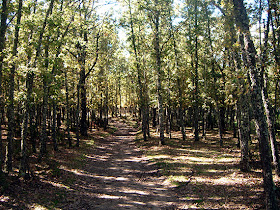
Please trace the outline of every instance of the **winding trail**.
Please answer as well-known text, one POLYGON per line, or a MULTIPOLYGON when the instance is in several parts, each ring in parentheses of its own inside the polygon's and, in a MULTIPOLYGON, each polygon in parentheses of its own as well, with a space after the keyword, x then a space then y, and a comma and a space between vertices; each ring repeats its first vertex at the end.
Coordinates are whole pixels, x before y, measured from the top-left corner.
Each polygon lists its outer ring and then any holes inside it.
POLYGON ((80 177, 78 186, 80 187, 79 192, 80 194, 79 199, 66 208, 73 209, 160 209, 178 209, 179 204, 179 200, 172 191, 158 171, 154 163, 150 162, 136 146, 134 142, 136 132, 133 128, 122 122, 116 121, 112 125, 118 128, 117 132, 113 135, 97 140, 95 149, 93 154, 87 156, 89 159, 86 165, 86 169, 80 177))

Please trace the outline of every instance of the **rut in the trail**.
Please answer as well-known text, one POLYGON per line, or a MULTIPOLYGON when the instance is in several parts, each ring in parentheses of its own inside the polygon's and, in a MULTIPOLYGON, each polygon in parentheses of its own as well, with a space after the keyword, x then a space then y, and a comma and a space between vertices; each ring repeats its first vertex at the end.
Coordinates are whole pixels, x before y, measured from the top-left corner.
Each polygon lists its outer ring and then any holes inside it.
POLYGON ((164 182, 164 177, 161 176, 154 164, 144 157, 141 151, 134 144, 135 132, 131 127, 123 123, 118 122, 114 122, 113 126, 117 127, 118 131, 113 135, 100 140, 96 142, 96 147, 92 154, 88 154, 89 160, 86 169, 80 177, 77 191, 79 191, 79 200, 75 202, 67 208, 74 209, 161 209, 177 209, 179 204, 179 200, 168 186, 164 182))

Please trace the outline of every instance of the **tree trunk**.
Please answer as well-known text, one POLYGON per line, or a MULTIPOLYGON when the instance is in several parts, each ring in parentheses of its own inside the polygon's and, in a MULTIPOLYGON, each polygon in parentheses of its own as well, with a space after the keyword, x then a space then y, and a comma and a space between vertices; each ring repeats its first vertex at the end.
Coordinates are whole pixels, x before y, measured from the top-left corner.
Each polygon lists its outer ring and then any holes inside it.
POLYGON ((2 0, 1 16, 0 31, 0 173, 2 172, 3 160, 4 155, 3 154, 2 132, 2 124, 4 109, 4 102, 2 88, 2 83, 3 65, 3 61, 5 56, 3 52, 3 51, 5 48, 6 37, 5 37, 7 26, 6 21, 7 23, 8 13, 8 8, 9 0, 2 0))
MULTIPOLYGON (((12 157, 13 149, 12 147, 14 139, 15 118, 14 111, 14 97, 15 77, 15 73, 16 67, 14 62, 10 70, 9 81, 9 94, 8 115, 8 134, 7 138, 8 142, 6 166, 7 171, 11 171, 12 169, 12 157)), ((19 33, 21 20, 22 12, 22 0, 20 0, 19 3, 17 13, 17 22, 15 27, 14 42, 12 54, 14 58, 17 56, 17 51, 19 39, 19 33)), ((22 142, 22 146, 25 146, 25 142, 22 142)), ((25 155, 24 151, 21 155, 25 155)), ((27 148, 23 148, 24 150, 27 148)))
POLYGON ((202 125, 203 128, 202 131, 203 129, 202 134, 204 141, 206 138, 206 132, 207 124, 206 126, 207 116, 207 111, 204 107, 203 109, 202 112, 203 122, 202 120, 202 125))
MULTIPOLYGON (((160 11, 156 10, 155 12, 154 10, 154 19, 153 24, 154 22, 154 47, 156 59, 156 63, 157 81, 157 91, 158 97, 159 117, 159 124, 160 136, 160 140, 159 144, 162 145, 166 144, 165 143, 164 138, 164 124, 163 107, 162 88, 162 78, 161 59, 160 39, 159 35, 160 17, 160 11)), ((158 5, 158 1, 156 0, 155 2, 156 6, 158 5)))
POLYGON ((246 172, 250 171, 249 160, 249 151, 250 131, 250 126, 249 111, 248 102, 249 104, 248 96, 245 92, 239 97, 238 104, 238 116, 237 114, 238 122, 238 126, 240 142, 241 155, 240 166, 240 170, 246 172))
MULTIPOLYGON (((82 136, 87 136, 87 106, 86 108, 87 100, 86 91, 86 87, 85 66, 85 61, 83 58, 83 63, 81 67, 82 68, 80 74, 80 78, 81 84, 80 82, 81 96, 81 113, 80 128, 80 132, 82 136)), ((78 146, 77 144, 76 146, 78 146)))
POLYGON ((79 129, 79 123, 80 107, 80 81, 77 86, 77 108, 74 116, 75 120, 74 118, 75 123, 76 127, 75 125, 76 133, 76 145, 78 148, 80 140, 79 129))
POLYGON ((152 123, 153 121, 153 127, 155 128, 157 125, 157 109, 155 108, 152 109, 153 113, 153 118, 152 123))
POLYGON ((265 110, 262 99, 263 78, 261 78, 257 68, 256 67, 256 52, 254 44, 251 38, 249 27, 249 21, 247 13, 244 5, 243 0, 233 0, 235 21, 238 28, 243 35, 243 38, 245 46, 245 51, 244 53, 247 59, 247 65, 250 77, 252 94, 251 92, 251 100, 255 107, 254 112, 255 121, 256 125, 256 129, 259 142, 260 155, 262 164, 265 195, 266 202, 267 204, 266 209, 278 209, 278 207, 273 179, 271 165, 271 158, 269 144, 269 138, 268 127, 265 114, 265 110))
POLYGON ((48 137, 47 130, 47 120, 48 102, 48 97, 49 93, 48 80, 47 82, 48 77, 48 73, 49 61, 48 62, 49 56, 49 37, 45 47, 45 62, 44 71, 42 72, 43 78, 43 97, 42 116, 42 129, 40 139, 40 158, 41 158, 47 153, 47 149, 46 146, 48 137))
POLYGON ((183 141, 187 140, 186 139, 185 126, 184 120, 183 107, 183 100, 182 93, 181 84, 181 80, 182 79, 178 78, 178 82, 179 96, 179 111, 180 125, 182 136, 183 141))
POLYGON ((195 75, 194 82, 195 86, 194 99, 195 100, 194 107, 194 131, 195 141, 199 141, 199 104, 198 99, 199 101, 198 84, 198 30, 198 21, 197 0, 195 0, 195 38, 195 53, 194 57, 195 61, 195 75))
POLYGON ((56 124, 57 120, 57 108, 55 99, 52 100, 54 100, 53 103, 53 117, 52 121, 53 119, 52 126, 52 133, 53 147, 54 151, 58 151, 57 140, 57 122, 56 124))
MULTIPOLYGON (((26 147, 27 138, 28 120, 28 112, 26 111, 24 111, 23 118, 22 126, 21 141, 21 155, 20 168, 19 175, 22 177, 27 178, 29 176, 28 171, 29 168, 27 160, 27 145, 26 147)), ((24 102, 27 103, 27 101, 24 102)))
MULTIPOLYGON (((28 72, 27 75, 27 83, 28 88, 27 93, 27 101, 26 106, 27 106, 26 110, 30 119, 30 125, 31 139, 35 138, 35 131, 36 129, 34 123, 35 108, 32 97, 33 85, 34 73, 32 72, 28 72)), ((40 158, 42 158, 42 156, 46 154, 46 140, 47 136, 46 131, 47 106, 48 96, 48 87, 44 92, 43 100, 44 106, 42 111, 44 116, 45 113, 45 120, 43 115, 42 126, 42 132, 40 140, 40 158)), ((47 24, 48 19, 52 12, 54 4, 54 0, 51 0, 47 11, 44 20, 43 25, 40 31, 37 45, 35 58, 33 64, 33 68, 36 68, 39 57, 41 57, 42 45, 43 37, 47 24)), ((48 46, 46 46, 46 53, 45 58, 46 56, 46 61, 45 68, 47 69, 49 64, 48 63, 48 46)), ((43 86, 47 87, 47 84, 45 80, 43 86)))
POLYGON ((134 23, 133 21, 131 7, 130 0, 129 1, 129 7, 130 19, 130 23, 132 38, 132 42, 133 46, 134 54, 136 61, 137 77, 139 88, 139 106, 141 111, 142 121, 142 129, 144 141, 148 140, 147 139, 147 122, 146 118, 147 118, 146 114, 147 114, 145 102, 143 94, 144 93, 143 82, 142 84, 143 73, 141 72, 140 63, 137 50, 135 37, 134 28, 134 23))
POLYGON ((64 72, 65 74, 65 83, 66 99, 66 128, 67 134, 68 144, 69 148, 72 147, 72 142, 70 134, 70 118, 69 120, 70 116, 69 117, 70 113, 69 100, 68 83, 67 74, 67 70, 66 68, 64 72))
MULTIPOLYGON (((264 43, 261 62, 261 72, 264 82, 264 87, 262 92, 262 96, 266 114, 268 126, 269 135, 270 143, 272 154, 273 165, 274 165, 276 173, 279 177, 280 174, 280 170, 279 157, 276 138, 275 129, 275 116, 274 116, 272 107, 268 97, 267 87, 269 82, 266 75, 265 70, 266 64, 268 59, 267 56, 268 35, 269 33, 271 16, 270 5, 269 6, 267 21, 267 27, 265 32, 264 43)), ((269 5, 269 0, 268 3, 269 5)))

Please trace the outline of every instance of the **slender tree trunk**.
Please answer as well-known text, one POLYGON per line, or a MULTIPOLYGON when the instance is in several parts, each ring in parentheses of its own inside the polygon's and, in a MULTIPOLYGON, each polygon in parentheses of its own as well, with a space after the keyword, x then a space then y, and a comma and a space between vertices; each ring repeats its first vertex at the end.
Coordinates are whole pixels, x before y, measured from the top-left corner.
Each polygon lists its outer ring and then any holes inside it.
MULTIPOLYGON (((163 107, 162 88, 162 78, 161 59, 160 39, 159 35, 160 17, 160 11, 156 10, 155 12, 154 10, 154 21, 153 19, 154 25, 154 46, 156 61, 157 82, 158 105, 159 107, 159 124, 160 136, 160 140, 159 144, 162 145, 166 144, 165 143, 164 138, 164 122, 163 107)), ((156 0, 155 2, 157 6, 158 5, 158 1, 156 0)))
POLYGON ((105 80, 106 85, 105 90, 105 103, 104 101, 105 113, 104 126, 104 130, 106 130, 108 126, 108 114, 109 116, 108 103, 109 96, 108 89, 108 85, 107 76, 106 78, 106 82, 105 80))
POLYGON ((43 97, 42 116, 42 129, 40 139, 40 157, 43 157, 47 152, 47 148, 46 146, 48 137, 47 132, 47 120, 48 102, 48 97, 49 93, 48 80, 47 82, 48 77, 48 73, 49 61, 48 62, 49 56, 49 37, 48 40, 45 46, 45 62, 44 71, 42 72, 43 76, 43 97))
POLYGON ((207 119, 207 111, 204 107, 202 112, 203 118, 203 123, 202 121, 203 126, 203 131, 202 135, 204 140, 206 139, 206 133, 207 123, 206 125, 207 119))
POLYGON ((28 178, 29 176, 29 167, 27 159, 28 158, 27 151, 27 135, 28 117, 28 112, 24 112, 23 118, 21 140, 21 154, 20 169, 19 174, 21 177, 28 178))
POLYGON ((75 115, 75 119, 76 131, 76 146, 79 146, 80 139, 79 130, 79 123, 80 107, 80 81, 77 86, 77 107, 75 115))
MULTIPOLYGON (((16 68, 15 63, 13 63, 11 68, 9 78, 10 76, 9 87, 10 85, 9 94, 8 115, 8 137, 7 135, 8 142, 6 166, 7 171, 13 170, 12 169, 12 164, 11 166, 12 161, 12 157, 13 149, 12 147, 14 139, 15 118, 14 111, 14 102, 15 72, 16 68)), ((22 12, 22 0, 20 0, 19 3, 17 13, 17 22, 15 28, 14 43, 13 50, 12 54, 14 58, 17 56, 17 50, 19 39, 19 32, 21 20, 22 12)), ((25 155, 26 154, 22 151, 21 156, 25 155)), ((22 146, 25 146, 25 142, 22 142, 22 146)), ((26 148, 23 148, 24 151, 26 148)))
POLYGON ((267 204, 266 209, 278 209, 278 207, 273 179, 271 165, 271 158, 269 144, 269 138, 268 127, 265 114, 265 110, 262 98, 263 80, 260 76, 257 68, 256 67, 256 52, 254 44, 251 38, 249 27, 249 21, 247 13, 244 5, 243 0, 233 0, 233 4, 235 20, 237 26, 241 33, 244 34, 245 51, 244 53, 247 59, 247 65, 250 77, 251 83, 251 87, 252 91, 251 96, 252 103, 255 105, 254 114, 256 126, 257 135, 259 140, 259 144, 260 154, 262 164, 265 195, 266 202, 267 204))
MULTIPOLYGON (((184 123, 183 106, 183 94, 181 78, 177 78, 178 87, 179 97, 179 108, 180 126, 182 135, 182 139, 185 141, 186 140, 185 127, 184 123)), ((181 73, 179 71, 178 53, 176 41, 174 33, 174 31, 171 16, 170 14, 170 22, 171 34, 173 43, 173 47, 175 58, 175 66, 176 72, 177 74, 181 73)), ((170 124, 171 126, 171 122, 170 120, 170 124)), ((171 121, 171 118, 170 119, 171 121)))
POLYGON ((246 172, 250 171, 249 160, 249 150, 250 132, 250 128, 249 109, 248 104, 249 102, 247 93, 243 93, 239 98, 238 103, 238 126, 240 141, 241 156, 240 167, 241 171, 245 171, 246 172))
MULTIPOLYGON (((28 83, 27 86, 27 99, 26 108, 27 114, 29 117, 30 130, 31 134, 31 139, 35 138, 35 131, 36 129, 34 123, 35 109, 34 100, 32 97, 33 86, 34 74, 32 70, 27 73, 27 77, 26 82, 28 83)), ((39 57, 41 57, 42 47, 43 36, 46 28, 48 19, 52 12, 54 4, 54 0, 51 0, 47 11, 44 20, 42 27, 39 34, 39 38, 37 43, 36 52, 35 58, 33 64, 33 68, 36 68, 39 57)), ((40 142, 40 158, 42 158, 42 156, 46 154, 46 139, 47 134, 43 133, 46 128, 44 128, 44 123, 46 123, 46 119, 43 118, 42 124, 42 133, 41 135, 40 142)), ((48 93, 44 92, 44 96, 43 102, 45 99, 45 109, 43 106, 43 115, 45 111, 45 118, 47 117, 47 107, 48 93)), ((47 48, 46 51, 47 55, 45 57, 47 58, 46 61, 47 63, 45 68, 47 69, 48 65, 48 50, 47 48)), ((47 87, 47 83, 43 84, 47 87)), ((43 90, 48 92, 48 87, 47 90, 43 90)), ((25 126, 22 127, 25 128, 25 126)))
POLYGON ((152 121, 153 123, 152 124, 154 128, 157 126, 157 119, 156 121, 157 117, 157 109, 155 108, 151 109, 153 110, 153 117, 152 121))
MULTIPOLYGON (((81 113, 80 128, 80 132, 82 136, 87 136, 87 108, 86 106, 87 102, 86 89, 86 85, 85 68, 85 61, 83 58, 83 63, 82 68, 80 74, 81 81, 80 85, 81 93, 81 113)), ((76 146, 78 146, 77 144, 76 146)))
POLYGON ((169 67, 168 69, 168 104, 166 116, 167 120, 166 118, 167 135, 169 132, 169 139, 173 138, 172 137, 171 121, 171 89, 170 91, 171 83, 171 77, 170 79, 171 75, 169 67))
MULTIPOLYGON (((121 79, 119 79, 118 86, 119 100, 120 104, 119 113, 119 117, 122 117, 122 101, 121 86, 121 79)), ((122 78, 120 76, 119 74, 119 78, 122 78)))
POLYGON ((273 110, 270 102, 268 97, 267 86, 269 82, 266 76, 265 69, 267 61, 267 53, 268 37, 270 26, 271 14, 270 7, 270 3, 268 0, 269 7, 267 21, 267 28, 265 32, 264 43, 261 62, 261 72, 264 82, 264 87, 262 91, 262 96, 266 114, 268 126, 269 136, 272 155, 273 164, 276 170, 276 173, 279 177, 280 173, 280 170, 279 157, 276 138, 275 131, 275 117, 273 114, 273 110))
POLYGON ((65 74, 65 83, 66 99, 66 123, 67 129, 66 127, 67 134, 68 144, 69 148, 72 147, 72 142, 70 134, 70 121, 69 116, 70 112, 69 103, 69 98, 68 85, 67 70, 66 68, 64 72, 65 74))
POLYGON ((54 151, 58 151, 57 140, 57 122, 56 124, 57 120, 57 107, 55 99, 52 100, 54 100, 53 103, 53 117, 52 121, 53 119, 52 126, 52 133, 53 147, 54 151))
POLYGON ((179 96, 179 111, 180 125, 182 136, 183 141, 187 140, 186 139, 185 126, 184 121, 183 106, 182 88, 181 87, 181 80, 182 79, 178 78, 178 82, 179 96))
MULTIPOLYGON (((4 102, 2 89, 3 87, 2 88, 3 61, 5 56, 3 52, 5 48, 6 37, 5 36, 7 27, 8 9, 9 0, 2 0, 1 16, 0 31, 0 173, 2 173, 3 159, 4 155, 3 154, 2 132, 2 127, 3 121, 2 123, 3 118, 4 108, 4 102)), ((11 168, 11 166, 8 167, 11 168)))
POLYGON ((195 61, 195 75, 194 82, 195 86, 194 99, 195 100, 194 107, 194 131, 195 141, 199 141, 199 104, 198 99, 199 101, 198 84, 198 21, 197 0, 195 0, 195 53, 194 57, 195 61))
POLYGON ((141 71, 139 58, 137 49, 136 44, 134 29, 134 23, 133 21, 131 7, 130 0, 129 1, 129 7, 130 19, 130 23, 132 38, 132 42, 133 46, 134 54, 136 61, 137 76, 139 88, 139 97, 140 101, 139 106, 141 111, 142 123, 142 129, 144 141, 148 140, 147 139, 147 123, 146 114, 147 114, 145 102, 143 94, 144 90, 142 81, 143 75, 143 74, 141 71))

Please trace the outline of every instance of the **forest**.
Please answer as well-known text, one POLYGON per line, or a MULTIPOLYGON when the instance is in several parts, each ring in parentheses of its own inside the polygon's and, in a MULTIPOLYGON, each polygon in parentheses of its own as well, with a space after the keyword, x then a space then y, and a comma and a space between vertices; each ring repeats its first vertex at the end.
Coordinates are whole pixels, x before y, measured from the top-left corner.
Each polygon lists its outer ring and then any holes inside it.
MULTIPOLYGON (((90 148, 96 152, 94 158, 105 148, 107 156, 112 156, 112 163, 121 168, 117 159, 124 158, 124 154, 114 157, 114 153, 108 155, 111 147, 136 156, 137 150, 126 148, 133 142, 148 156, 165 176, 171 175, 173 165, 164 159, 169 150, 169 157, 175 157, 175 148, 181 151, 185 157, 195 150, 195 154, 208 153, 207 158, 218 164, 222 152, 234 152, 235 163, 234 168, 239 175, 257 177, 261 180, 258 201, 261 205, 253 207, 249 204, 242 209, 279 209, 280 188, 280 170, 278 148, 280 125, 280 0, 257 0, 253 1, 233 0, 139 0, 99 1, 89 0, 1 0, 0 39, 0 177, 1 207, 9 209, 37 209, 25 203, 33 203, 25 200, 13 205, 9 195, 17 193, 12 189, 26 190, 42 181, 42 174, 52 173, 52 178, 59 179, 66 176, 62 166, 57 165, 59 161, 78 156, 91 167, 89 155, 84 155, 90 148), (155 148, 162 152, 161 156, 151 155, 155 148), (218 152, 215 157, 211 152, 213 148, 218 152)), ((178 197, 185 197, 191 186, 196 189, 193 179, 196 173, 200 177, 198 166, 207 157, 197 156, 193 168, 187 172, 175 172, 189 179, 177 182, 178 197)), ((240 209, 233 206, 206 206, 205 192, 190 202, 196 207, 174 205, 171 209, 240 209)), ((66 195, 56 194, 60 198, 51 204, 59 207, 44 205, 49 209, 106 209, 123 208, 114 204, 67 207, 68 201, 59 206, 61 195, 65 199, 66 195)), ((150 206, 131 204, 135 209, 164 208, 168 205, 164 199, 161 204, 154 204, 150 206)), ((142 170, 140 180, 149 173, 137 165, 135 170, 142 170)), ((159 174, 150 173, 149 179, 158 179, 159 174)), ((180 162, 184 165, 180 170, 191 166, 186 162, 180 162)), ((95 164, 108 164, 105 160, 95 164)), ((72 177, 70 185, 76 183, 72 177)))

